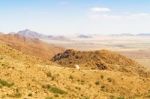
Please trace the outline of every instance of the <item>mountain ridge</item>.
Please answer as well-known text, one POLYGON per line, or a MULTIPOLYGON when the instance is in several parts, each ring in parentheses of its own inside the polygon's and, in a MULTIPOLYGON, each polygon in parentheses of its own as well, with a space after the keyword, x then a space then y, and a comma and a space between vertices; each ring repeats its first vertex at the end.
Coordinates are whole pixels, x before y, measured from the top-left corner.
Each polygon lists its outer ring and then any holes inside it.
POLYGON ((58 53, 64 50, 64 48, 56 46, 55 45, 46 43, 38 39, 32 38, 30 38, 22 36, 15 34, 2 34, 4 35, 0 35, 0 42, 4 42, 3 43, 8 45, 9 46, 22 52, 26 54, 33 55, 33 56, 42 57, 42 58, 47 60, 48 59, 57 53, 58 53))
POLYGON ((68 40, 70 39, 64 36, 59 36, 47 35, 40 33, 27 29, 19 31, 16 33, 14 34, 20 35, 25 37, 34 38, 42 39, 55 40, 68 40))
POLYGON ((75 65, 79 65, 81 69, 88 69, 105 70, 118 71, 130 73, 134 74, 135 73, 139 75, 146 76, 150 74, 143 70, 145 69, 145 68, 133 60, 115 52, 110 51, 106 50, 92 51, 77 51, 70 49, 68 50, 67 50, 62 53, 60 53, 56 55, 52 58, 52 61, 57 63, 63 66, 65 66, 75 68, 75 65))

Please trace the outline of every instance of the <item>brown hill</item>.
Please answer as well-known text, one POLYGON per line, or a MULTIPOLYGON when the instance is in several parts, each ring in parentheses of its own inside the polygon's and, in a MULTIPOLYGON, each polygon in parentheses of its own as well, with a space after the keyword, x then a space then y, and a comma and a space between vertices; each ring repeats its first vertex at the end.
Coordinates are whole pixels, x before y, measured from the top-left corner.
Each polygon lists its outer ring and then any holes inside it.
POLYGON ((28 55, 24 54, 21 52, 10 47, 5 44, 0 43, 0 99, 149 99, 150 95, 150 78, 146 77, 141 77, 137 75, 127 75, 127 74, 123 72, 104 70, 106 71, 100 70, 82 70, 84 69, 78 70, 73 68, 69 68, 59 67, 55 64, 50 64, 48 65, 38 58, 28 55))
POLYGON ((108 70, 109 70, 125 72, 130 72, 128 73, 143 75, 147 75, 147 72, 145 72, 145 68, 137 63, 137 62, 117 53, 105 50, 95 51, 82 51, 68 50, 64 51, 66 52, 60 53, 58 54, 53 57, 52 60, 53 61, 61 65, 69 67, 75 67, 75 65, 79 65, 81 67, 79 68, 90 69, 108 70))
POLYGON ((45 59, 49 59, 49 57, 53 57, 56 54, 63 51, 63 48, 57 47, 51 44, 48 44, 39 40, 40 39, 34 39, 21 36, 14 34, 2 34, 4 35, 0 35, 0 42, 5 44, 13 48, 22 52, 26 54, 35 56, 45 59))

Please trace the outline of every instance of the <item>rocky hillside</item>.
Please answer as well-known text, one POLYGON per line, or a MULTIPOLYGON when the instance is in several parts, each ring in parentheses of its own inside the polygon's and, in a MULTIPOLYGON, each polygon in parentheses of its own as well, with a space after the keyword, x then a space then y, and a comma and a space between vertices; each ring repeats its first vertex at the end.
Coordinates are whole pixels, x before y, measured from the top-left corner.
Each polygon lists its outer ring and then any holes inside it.
POLYGON ((26 54, 38 57, 44 59, 49 59, 49 58, 54 56, 56 54, 63 51, 64 49, 60 47, 55 46, 51 44, 48 44, 43 42, 38 39, 29 38, 22 36, 14 34, 2 34, 4 35, 0 35, 0 42, 5 44, 9 46, 26 54))
MULTIPOLYGON (((17 40, 15 37, 11 38, 9 35, 5 41, 1 36, 0 49, 0 99, 150 99, 150 76, 139 76, 137 70, 142 74, 146 70, 132 60, 125 57, 116 53, 104 50, 100 51, 92 52, 83 52, 71 50, 67 50, 63 53, 56 55, 54 59, 56 63, 47 60, 47 61, 43 60, 43 56, 33 54, 34 52, 30 54, 26 53, 19 49, 16 49, 22 44, 24 44, 20 38, 20 42, 18 42, 20 37, 17 40), (81 67, 80 71, 74 68, 67 68, 73 66, 77 64, 81 67), (17 47, 15 47, 15 43, 17 47), (57 64, 61 64, 61 66, 57 64), (14 44, 14 46, 11 45, 14 44)), ((22 46, 32 52, 32 46, 34 45, 34 39, 32 42, 25 39, 24 45, 21 45, 22 46), (27 42, 33 43, 33 45, 29 45, 26 47, 28 43, 27 42)), ((39 41, 35 41, 38 45, 40 41, 39 41)), ((44 42, 39 44, 45 44, 44 42)))
MULTIPOLYGON (((72 68, 67 68, 61 67, 53 63, 49 64, 49 65, 38 58, 34 57, 30 55, 27 55, 2 43, 0 43, 0 99, 149 99, 150 95, 150 78, 148 77, 140 77, 136 75, 127 74, 122 72, 116 71, 104 70, 106 71, 100 70, 85 70, 83 69, 79 70, 72 68)), ((118 62, 115 63, 119 64, 118 62)))
POLYGON ((71 50, 67 50, 62 53, 60 53, 56 55, 52 58, 52 61, 57 63, 63 66, 71 67, 73 68, 76 66, 74 65, 79 65, 81 69, 92 69, 105 70, 118 71, 130 73, 134 74, 145 75, 145 77, 148 73, 145 70, 145 68, 137 63, 137 62, 117 53, 106 50, 94 51, 79 51, 71 50))

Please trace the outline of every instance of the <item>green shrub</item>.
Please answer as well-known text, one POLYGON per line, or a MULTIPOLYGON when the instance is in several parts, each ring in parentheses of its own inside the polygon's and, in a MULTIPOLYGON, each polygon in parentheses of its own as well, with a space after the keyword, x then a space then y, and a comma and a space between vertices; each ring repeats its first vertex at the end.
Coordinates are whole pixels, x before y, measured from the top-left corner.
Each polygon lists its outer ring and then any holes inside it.
POLYGON ((44 99, 53 99, 53 97, 47 97, 44 99))
POLYGON ((79 87, 75 87, 75 89, 81 90, 81 88, 79 87))
POLYGON ((121 96, 116 99, 125 99, 124 96, 121 96))
POLYGON ((150 95, 145 96, 148 98, 150 98, 150 95))
POLYGON ((87 96, 84 96, 79 99, 91 99, 87 96))
POLYGON ((101 91, 105 91, 105 86, 103 86, 105 85, 101 86, 101 91))
POLYGON ((106 86, 101 86, 102 89, 106 88, 104 87, 106 86))
POLYGON ((56 79, 55 78, 53 75, 51 79, 52 81, 56 79))
POLYGON ((107 78, 108 82, 112 82, 112 79, 111 78, 107 78))
POLYGON ((7 86, 5 87, 10 87, 14 85, 14 83, 8 83, 7 81, 0 79, 0 87, 7 86))
POLYGON ((49 73, 46 73, 47 77, 52 77, 52 73, 51 72, 47 72, 49 73))
POLYGON ((70 74, 69 79, 73 80, 73 76, 71 75, 70 74))
POLYGON ((98 85, 101 83, 98 81, 96 81, 95 84, 98 85))
POLYGON ((44 88, 47 88, 50 92, 58 94, 67 94, 67 92, 65 92, 65 91, 58 88, 54 86, 49 85, 45 85, 47 86, 44 86, 44 88))
POLYGON ((59 97, 59 95, 57 94, 55 94, 54 97, 59 97))
POLYGON ((4 67, 8 67, 9 65, 10 64, 6 62, 4 63, 0 63, 1 66, 4 67))
POLYGON ((105 76, 101 75, 101 79, 105 78, 103 77, 105 76))
POLYGON ((32 93, 29 93, 28 96, 32 97, 32 93))
POLYGON ((85 81, 83 79, 82 81, 81 79, 81 83, 83 86, 85 81))

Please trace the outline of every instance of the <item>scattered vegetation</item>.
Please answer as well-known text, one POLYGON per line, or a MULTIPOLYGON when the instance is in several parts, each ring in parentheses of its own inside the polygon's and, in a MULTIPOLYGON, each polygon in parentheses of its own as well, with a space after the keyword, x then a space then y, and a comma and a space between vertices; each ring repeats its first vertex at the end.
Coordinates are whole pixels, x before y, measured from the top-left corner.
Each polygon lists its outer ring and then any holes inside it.
POLYGON ((75 87, 75 89, 80 90, 82 89, 79 87, 75 87))
POLYGON ((69 79, 73 80, 73 76, 71 75, 70 74, 69 79))
POLYGON ((110 94, 110 99, 115 99, 115 96, 111 95, 110 94))
POLYGON ((47 77, 52 77, 52 73, 51 72, 47 72, 49 73, 46 73, 47 77))
POLYGON ((8 67, 10 65, 7 63, 1 63, 1 66, 4 67, 8 67))
POLYGON ((105 76, 101 75, 101 79, 105 78, 103 77, 105 76))
POLYGON ((148 98, 150 98, 150 95, 145 96, 148 98))
POLYGON ((22 96, 22 94, 20 93, 16 93, 13 95, 9 95, 9 97, 17 98, 21 98, 22 96))
POLYGON ((7 86, 5 87, 10 87, 14 85, 14 83, 10 83, 4 80, 0 79, 0 87, 7 86))
POLYGON ((79 99, 91 99, 87 96, 84 96, 79 99))
POLYGON ((98 81, 96 81, 95 84, 98 85, 101 83, 98 81))
POLYGON ((22 95, 17 88, 16 91, 14 94, 8 95, 9 97, 16 98, 21 98, 22 96, 22 95))
MULTIPOLYGON (((66 50, 62 53, 57 54, 51 59, 52 61, 57 63, 63 66, 65 66, 75 68, 75 66, 73 65, 77 64, 81 67, 83 68, 81 69, 94 69, 103 70, 107 70, 112 69, 110 70, 114 70, 118 69, 117 70, 123 72, 128 72, 130 71, 126 71, 124 70, 122 71, 123 68, 128 69, 130 65, 131 66, 134 66, 135 68, 139 66, 141 66, 142 68, 142 66, 131 59, 128 58, 120 54, 106 50, 94 51, 78 51, 70 49, 69 49, 67 50, 66 50), (118 68, 114 68, 115 65, 118 65, 118 68)), ((141 73, 137 72, 138 71, 133 68, 130 72, 135 72, 140 74, 141 76, 141 73)), ((145 72, 141 70, 143 69, 137 68, 138 69, 142 72, 144 73, 145 72)), ((103 80, 103 77, 102 78, 103 80)))
POLYGON ((124 96, 121 96, 116 99, 125 99, 124 96))
POLYGON ((105 86, 103 84, 101 87, 101 91, 105 91, 105 86))
POLYGON ((57 94, 55 94, 54 97, 59 97, 59 95, 57 94))
POLYGON ((45 85, 47 86, 43 86, 43 87, 48 89, 50 92, 58 94, 67 94, 67 92, 54 86, 50 85, 45 85))
POLYGON ((111 78, 107 78, 108 82, 112 82, 112 79, 111 78))
MULTIPOLYGON (((15 70, 9 67, 3 68, 2 66, 0 72, 1 70, 0 76, 3 77, 3 81, 1 77, 0 82, 0 87, 2 88, 0 91, 0 96, 1 98, 3 94, 6 98, 21 98, 23 99, 27 97, 32 98, 36 97, 40 98, 51 99, 63 98, 68 99, 76 98, 79 96, 78 98, 85 99, 95 98, 99 99, 103 99, 104 97, 112 99, 124 99, 136 94, 139 93, 139 97, 150 98, 150 95, 146 93, 148 89, 146 86, 150 85, 149 81, 148 79, 143 77, 139 78, 139 76, 134 75, 134 78, 132 75, 128 77, 128 76, 121 72, 118 73, 116 69, 115 73, 113 70, 108 70, 103 71, 99 70, 82 70, 82 69, 79 71, 75 69, 63 68, 60 67, 62 66, 56 67, 59 65, 47 65, 39 63, 37 60, 31 57, 27 57, 26 55, 20 53, 18 57, 17 55, 18 55, 17 51, 15 51, 15 56, 13 50, 9 50, 11 55, 8 54, 1 60, 0 67, 2 62, 4 67, 5 65, 5 61, 9 63, 9 66, 15 67, 15 70), (13 79, 15 86, 10 82, 5 79, 13 79), (117 94, 123 95, 122 94, 124 91, 124 97, 119 97, 115 96, 117 94), (18 91, 14 92, 16 87, 20 88, 20 92, 18 91), (135 92, 133 92, 129 93, 131 88, 135 89, 135 92), (129 82, 133 82, 138 86, 131 86, 133 85, 129 82), (45 86, 44 85, 44 89, 39 86, 45 84, 49 84, 45 86), (124 85, 118 82, 120 82, 121 80, 122 82, 125 81, 124 85), (115 81, 114 86, 109 86, 115 81), (127 90, 121 89, 123 85, 126 89, 127 90), (122 77, 125 79, 122 81, 121 78, 117 77, 122 77), (51 96, 45 97, 46 93, 47 94, 51 96), (141 91, 137 90, 137 88, 142 89, 141 91), (29 71, 31 73, 28 75, 29 71), (7 86, 5 87, 3 89, 3 86, 7 86), (7 87, 11 87, 12 88, 7 88, 7 87), (141 81, 140 83, 137 81, 141 81), (109 96, 111 95, 115 95, 113 96, 109 96), (24 93, 25 90, 25 95, 24 93), (104 93, 105 95, 102 94, 104 93)), ((2 53, 2 48, 4 48, 3 46, 1 49, 0 47, 0 53, 2 53)), ((90 56, 94 58, 93 59, 98 56, 93 57, 92 52, 90 56)), ((81 58, 80 57, 76 57, 77 61, 81 58)), ((84 62, 91 62, 89 61, 88 60, 84 62)), ((5 51, 7 51, 5 47, 4 52, 5 51)))
POLYGON ((58 74, 56 75, 52 75, 52 73, 51 72, 47 72, 46 74, 48 78, 49 76, 53 82, 56 78, 56 76, 60 76, 58 74))
POLYGON ((53 97, 47 97, 44 99, 53 99, 53 97))
MULTIPOLYGON (((2 56, 1 56, 0 62, 0 66, 4 67, 8 67, 9 66, 9 62, 5 61, 6 60, 2 58, 2 56)), ((5 57, 7 56, 3 56, 4 57, 5 57)))
POLYGON ((52 81, 56 79, 55 78, 53 75, 51 79, 52 81))
POLYGON ((28 96, 32 97, 32 93, 29 93, 28 96))
POLYGON ((83 80, 81 80, 81 85, 84 85, 85 81, 83 80))

